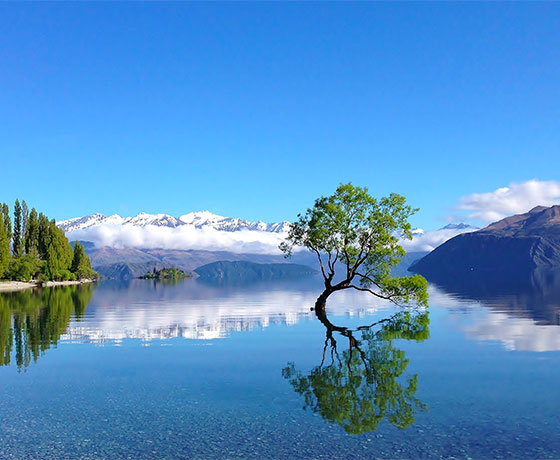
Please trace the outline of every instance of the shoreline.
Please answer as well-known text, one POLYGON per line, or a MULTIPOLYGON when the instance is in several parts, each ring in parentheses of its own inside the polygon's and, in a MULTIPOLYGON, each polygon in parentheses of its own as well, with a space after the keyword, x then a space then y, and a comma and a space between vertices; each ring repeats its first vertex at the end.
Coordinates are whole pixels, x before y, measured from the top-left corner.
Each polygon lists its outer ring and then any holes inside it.
POLYGON ((66 281, 48 281, 43 283, 35 281, 23 282, 25 281, 0 281, 0 292, 10 292, 17 291, 39 287, 52 287, 61 286, 76 285, 94 282, 94 279, 82 279, 84 280, 66 281))

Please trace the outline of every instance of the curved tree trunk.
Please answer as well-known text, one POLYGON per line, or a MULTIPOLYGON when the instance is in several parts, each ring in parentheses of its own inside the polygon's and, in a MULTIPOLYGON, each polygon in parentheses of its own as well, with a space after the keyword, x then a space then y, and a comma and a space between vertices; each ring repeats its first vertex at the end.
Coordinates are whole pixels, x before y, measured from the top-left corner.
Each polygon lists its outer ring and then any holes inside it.
POLYGON ((316 312, 320 311, 325 312, 326 306, 326 301, 329 296, 335 291, 331 289, 325 289, 319 296, 316 301, 315 304, 314 308, 316 312))
POLYGON ((337 289, 325 289, 316 300, 314 309, 317 317, 322 324, 327 328, 328 332, 332 334, 332 331, 345 332, 347 331, 347 328, 334 325, 327 317, 326 308, 326 304, 327 298, 337 289))

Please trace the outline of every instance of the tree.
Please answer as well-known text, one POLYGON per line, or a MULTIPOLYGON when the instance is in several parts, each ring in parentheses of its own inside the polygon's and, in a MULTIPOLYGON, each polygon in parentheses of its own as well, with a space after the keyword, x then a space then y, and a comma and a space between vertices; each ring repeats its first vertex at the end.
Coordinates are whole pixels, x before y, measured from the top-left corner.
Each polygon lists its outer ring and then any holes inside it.
POLYGON ((3 202, 2 209, 2 216, 4 223, 5 228, 8 238, 9 242, 11 242, 12 236, 12 228, 11 221, 9 213, 9 208, 7 204, 3 202))
POLYGON ((46 254, 45 260, 48 278, 52 280, 69 279, 70 271, 69 271, 73 258, 73 251, 71 246, 63 231, 57 227, 54 219, 44 226, 46 226, 44 243, 46 254))
POLYGON ((93 277, 95 273, 92 269, 90 259, 86 254, 83 245, 81 245, 79 241, 75 241, 74 246, 73 258, 71 266, 71 272, 75 274, 78 279, 84 279, 93 277))
POLYGON ((23 200, 22 203, 21 217, 22 221, 22 227, 21 232, 22 238, 22 242, 21 244, 23 249, 25 242, 25 236, 27 232, 28 221, 29 217, 29 209, 27 204, 25 200, 23 200))
POLYGON ((50 222, 46 216, 41 212, 38 219, 39 225, 38 246, 40 258, 46 261, 47 255, 47 242, 49 231, 50 222))
POLYGON ((43 265, 41 261, 36 256, 29 254, 24 254, 19 257, 12 259, 9 266, 8 275, 11 280, 27 281, 36 278, 41 272, 43 265))
POLYGON ((23 254, 23 241, 22 224, 23 226, 22 217, 22 208, 20 203, 18 199, 16 199, 14 207, 14 219, 12 253, 15 259, 23 254))
POLYGON ((10 243, 3 219, 0 216, 0 279, 4 277, 8 270, 8 266, 10 261, 10 243))
POLYGON ((391 268, 397 264, 406 253, 399 243, 400 238, 412 238, 409 217, 417 211, 406 204, 404 197, 394 194, 378 199, 372 197, 366 188, 356 187, 349 183, 340 185, 332 196, 318 198, 314 205, 291 226, 287 239, 279 247, 289 257, 292 253, 294 247, 303 246, 316 254, 324 281, 324 290, 317 300, 316 308, 321 309, 325 308, 327 298, 333 293, 345 289, 352 289, 368 292, 377 297, 395 302, 413 302, 426 307, 428 299, 426 279, 419 275, 400 277, 391 277, 391 268), (342 276, 338 277, 337 271, 343 271, 342 276))
MULTIPOLYGON (((0 208, 0 277, 7 277, 14 280, 27 280, 31 279, 46 280, 76 280, 76 274, 70 271, 75 254, 63 230, 57 227, 55 220, 50 220, 43 214, 38 214, 34 208, 29 212, 25 201, 21 203, 16 199, 14 210, 14 220, 13 233, 9 213, 9 208, 4 203, 0 208), (10 240, 12 251, 13 258, 10 254, 10 240)), ((83 250, 83 246, 79 245, 76 265, 79 278, 89 278, 96 277, 97 273, 92 270, 90 260, 83 250)))
POLYGON ((34 207, 30 213, 27 221, 27 225, 25 237, 25 252, 28 254, 39 255, 39 222, 37 212, 34 207))

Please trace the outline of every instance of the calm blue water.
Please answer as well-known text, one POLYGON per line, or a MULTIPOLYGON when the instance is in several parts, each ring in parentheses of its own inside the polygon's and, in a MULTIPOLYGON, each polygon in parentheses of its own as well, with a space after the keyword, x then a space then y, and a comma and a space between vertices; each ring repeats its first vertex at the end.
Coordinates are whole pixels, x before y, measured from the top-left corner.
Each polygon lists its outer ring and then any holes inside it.
POLYGON ((481 458, 560 458, 560 328, 558 324, 558 303, 549 298, 508 295, 476 300, 446 294, 432 285, 429 313, 414 312, 405 318, 389 305, 379 304, 365 294, 337 294, 328 301, 328 320, 334 325, 354 328, 397 315, 367 332, 332 333, 336 348, 327 336, 329 332, 310 309, 321 288, 315 281, 238 286, 209 286, 190 279, 172 286, 139 280, 128 284, 105 282, 99 285, 0 295, 0 391, 0 458, 5 459, 152 459, 264 459, 481 458))

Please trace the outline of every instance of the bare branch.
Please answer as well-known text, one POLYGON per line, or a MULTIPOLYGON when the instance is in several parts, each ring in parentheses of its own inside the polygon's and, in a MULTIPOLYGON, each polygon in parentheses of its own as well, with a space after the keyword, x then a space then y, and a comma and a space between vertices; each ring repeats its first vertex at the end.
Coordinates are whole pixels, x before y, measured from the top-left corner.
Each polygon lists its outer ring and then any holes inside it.
POLYGON ((313 248, 312 251, 316 253, 318 259, 320 264, 320 269, 325 280, 326 282, 328 278, 325 272, 324 265, 319 251, 315 248, 313 248))
POLYGON ((392 296, 386 296, 376 292, 370 289, 359 287, 351 284, 347 286, 349 287, 347 288, 352 288, 357 290, 359 291, 368 292, 379 298, 391 301, 391 302, 396 303, 392 296))

